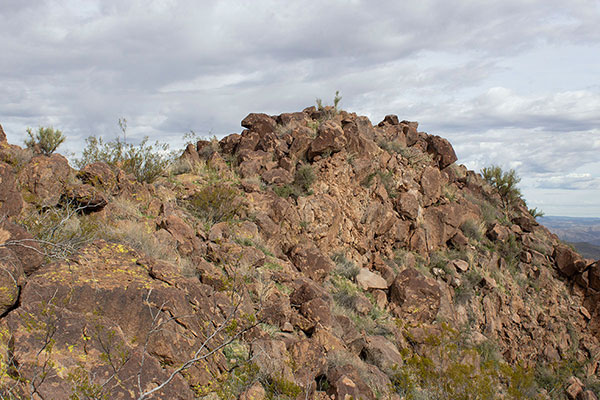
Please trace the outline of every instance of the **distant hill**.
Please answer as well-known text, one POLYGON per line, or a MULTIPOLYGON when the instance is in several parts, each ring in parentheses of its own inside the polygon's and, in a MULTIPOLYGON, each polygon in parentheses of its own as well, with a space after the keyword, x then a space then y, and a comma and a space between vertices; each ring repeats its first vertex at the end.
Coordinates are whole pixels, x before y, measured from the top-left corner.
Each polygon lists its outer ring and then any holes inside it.
POLYGON ((596 246, 600 246, 600 218, 586 218, 576 217, 554 216, 547 216, 538 218, 538 221, 552 232, 558 235, 561 240, 573 243, 580 243, 584 242, 596 246))
POLYGON ((575 248, 583 257, 596 260, 600 259, 600 246, 599 246, 585 242, 570 242, 575 248))

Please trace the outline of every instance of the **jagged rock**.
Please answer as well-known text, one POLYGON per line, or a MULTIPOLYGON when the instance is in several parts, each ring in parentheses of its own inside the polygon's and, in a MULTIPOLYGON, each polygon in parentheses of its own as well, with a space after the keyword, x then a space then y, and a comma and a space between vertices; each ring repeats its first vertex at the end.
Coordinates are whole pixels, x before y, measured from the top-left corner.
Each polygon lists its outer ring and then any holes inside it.
POLYGON ((438 284, 432 279, 425 276, 413 268, 407 268, 398 274, 390 288, 390 302, 395 315, 413 323, 431 322, 436 316, 440 306, 440 300, 441 294, 438 284))
POLYGON ((568 380, 566 384, 565 392, 569 400, 577 400, 581 394, 583 392, 584 388, 583 384, 577 377, 571 376, 568 380))
POLYGON ((326 392, 335 399, 354 399, 375 400, 375 397, 372 391, 367 384, 363 381, 355 367, 351 365, 335 366, 327 372, 327 379, 331 386, 331 388, 326 392))
POLYGON ((65 196, 75 207, 80 208, 85 212, 98 211, 105 207, 108 203, 106 196, 89 184, 77 184, 67 188, 65 192, 65 196))
POLYGON ((451 144, 446 139, 436 136, 431 135, 427 137, 427 152, 431 154, 436 162, 437 162, 440 169, 443 169, 455 162, 457 159, 455 152, 451 144))
POLYGON ((33 158, 19 173, 18 178, 25 200, 29 202, 38 204, 47 207, 57 205, 63 194, 71 171, 67 159, 61 155, 57 154, 53 154, 49 156, 40 155, 33 158))
POLYGON ((316 156, 326 153, 332 154, 341 151, 346 144, 347 140, 344 135, 344 132, 340 126, 330 121, 325 121, 318 129, 318 135, 311 143, 307 155, 309 160, 313 160, 316 156))
POLYGON ((0 218, 5 217, 17 216, 20 213, 23 206, 23 199, 16 185, 15 175, 12 166, 0 161, 0 218))
POLYGON ((266 400, 267 396, 265 390, 259 382, 256 382, 253 384, 240 395, 239 400, 266 400))
POLYGON ((268 184, 275 185, 279 185, 290 184, 293 180, 292 175, 286 170, 282 168, 274 168, 262 174, 262 179, 268 184))
MULTIPOLYGON (((12 253, 18 262, 25 274, 29 275, 39 269, 44 260, 44 254, 37 241, 26 229, 19 225, 6 221, 0 221, 0 232, 4 240, 3 247, 12 253)), ((12 262, 9 257, 5 262, 12 262)))
POLYGON ((426 167, 423 172, 421 178, 420 184, 423 192, 423 205, 428 206, 438 201, 439 197, 441 196, 442 182, 442 177, 438 168, 432 167, 426 167))
POLYGON ((458 272, 464 273, 465 272, 469 269, 469 263, 466 261, 459 259, 455 259, 457 260, 453 260, 448 263, 448 267, 453 268, 458 272))
POLYGON ((317 247, 304 245, 296 245, 291 251, 289 256, 294 265, 304 274, 308 277, 316 281, 322 281, 334 267, 333 263, 327 256, 326 258, 317 247))
POLYGON ((364 290, 383 289, 387 290, 388 286, 386 280, 379 275, 370 271, 366 268, 362 268, 356 277, 356 281, 359 286, 364 290))
POLYGON ((7 142, 7 138, 5 133, 1 125, 0 126, 0 143, 5 143, 7 142))
POLYGON ((82 168, 76 175, 81 179, 83 183, 89 184, 99 189, 109 193, 113 193, 117 187, 117 181, 116 176, 110 166, 102 162, 94 162, 96 163, 89 164, 82 168))
POLYGON ((506 227, 499 224, 495 224, 489 228, 487 232, 487 235, 491 240, 496 241, 504 241, 508 239, 509 235, 509 229, 506 227))
POLYGON ((403 359, 396 346, 383 336, 370 336, 366 338, 366 343, 361 353, 361 358, 371 364, 376 366, 383 371, 391 371, 402 366, 403 364, 403 359))
POLYGON ((589 286, 593 289, 599 291, 600 291, 600 260, 592 264, 588 267, 588 274, 589 286))
POLYGON ((554 250, 553 257, 556 263, 557 269, 563 274, 568 277, 570 277, 577 273, 581 272, 585 267, 585 262, 581 256, 569 247, 565 245, 557 245, 554 250))
POLYGON ((241 125, 246 128, 261 135, 272 132, 275 128, 276 124, 275 120, 269 116, 265 114, 259 113, 251 113, 242 120, 241 125))

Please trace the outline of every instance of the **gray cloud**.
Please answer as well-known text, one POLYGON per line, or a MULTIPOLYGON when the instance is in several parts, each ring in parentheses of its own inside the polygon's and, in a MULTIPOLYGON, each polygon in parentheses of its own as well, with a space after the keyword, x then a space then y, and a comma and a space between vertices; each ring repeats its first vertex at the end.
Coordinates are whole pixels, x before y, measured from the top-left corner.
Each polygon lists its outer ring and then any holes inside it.
MULTIPOLYGON (((587 49, 584 59, 591 65, 600 63, 599 3, 593 0, 506 0, 502 2, 446 2, 433 0, 417 2, 338 0, 325 3, 313 1, 280 3, 265 0, 249 2, 205 0, 95 1, 27 1, 4 0, 0 15, 0 97, 0 119, 12 142, 21 142, 26 126, 56 125, 70 137, 65 149, 76 152, 90 133, 110 137, 118 134, 117 118, 127 117, 131 137, 148 136, 177 143, 182 134, 192 129, 198 133, 222 135, 239 130, 239 121, 250 111, 277 113, 301 109, 313 103, 316 96, 328 101, 336 90, 342 91, 344 108, 369 115, 375 123, 389 113, 397 113, 402 118, 420 120, 424 129, 451 138, 462 160, 474 168, 494 162, 513 167, 533 178, 543 173, 569 177, 570 172, 600 177, 593 155, 598 150, 600 86, 565 70, 578 60, 563 60, 558 49, 570 49, 569 58, 587 49), (525 70, 518 66, 523 59, 545 48, 549 59, 529 60, 525 70), (537 78, 537 90, 523 84, 537 78), (562 89, 546 91, 558 81, 562 89)), ((543 190, 540 182, 530 182, 531 189, 543 190)))

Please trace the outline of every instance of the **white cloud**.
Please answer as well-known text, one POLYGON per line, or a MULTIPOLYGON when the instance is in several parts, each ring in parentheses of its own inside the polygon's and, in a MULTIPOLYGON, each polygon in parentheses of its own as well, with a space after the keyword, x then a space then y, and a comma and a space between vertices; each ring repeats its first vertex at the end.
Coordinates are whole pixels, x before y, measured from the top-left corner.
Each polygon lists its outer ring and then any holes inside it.
POLYGON ((420 121, 423 129, 451 138, 462 160, 475 168, 494 162, 517 168, 522 175, 551 174, 562 177, 575 172, 600 177, 593 155, 599 146, 600 92, 593 65, 600 65, 600 9, 596 0, 507 0, 500 2, 473 1, 453 3, 435 0, 417 2, 338 0, 324 3, 313 1, 280 3, 272 0, 238 1, 147 0, 143 1, 91 0, 27 1, 4 0, 0 12, 0 116, 11 141, 20 142, 26 126, 53 124, 69 135, 67 150, 76 151, 87 134, 117 135, 117 118, 127 117, 132 136, 175 140, 188 130, 221 135, 239 130, 239 121, 249 112, 277 113, 302 109, 319 97, 328 100, 340 89, 344 108, 369 115, 375 123, 389 113, 420 121))

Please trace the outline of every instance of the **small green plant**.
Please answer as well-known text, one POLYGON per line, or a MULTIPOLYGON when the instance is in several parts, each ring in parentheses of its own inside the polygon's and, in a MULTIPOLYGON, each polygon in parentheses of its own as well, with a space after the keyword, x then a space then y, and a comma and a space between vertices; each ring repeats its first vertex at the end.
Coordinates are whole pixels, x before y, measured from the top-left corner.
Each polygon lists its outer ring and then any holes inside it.
POLYGON ((188 209, 194 214, 203 220, 210 226, 219 222, 231 220, 241 209, 241 204, 238 200, 238 191, 234 188, 224 183, 217 182, 211 185, 206 185, 197 192, 190 196, 187 201, 188 209))
POLYGON ((25 145, 29 148, 40 152, 45 155, 50 155, 67 139, 60 130, 55 129, 52 127, 39 127, 35 134, 31 127, 26 129, 29 138, 25 140, 25 145))
POLYGON ((279 196, 285 198, 291 197, 296 198, 304 195, 308 195, 312 194, 311 187, 316 178, 311 166, 309 165, 302 165, 297 170, 294 177, 294 181, 290 184, 273 187, 273 191, 279 196))
POLYGON ((542 210, 538 210, 536 206, 535 208, 532 208, 528 209, 529 214, 535 219, 540 218, 538 217, 543 217, 545 214, 542 210))
POLYGON ((324 119, 329 119, 338 114, 340 110, 339 109, 339 104, 342 98, 342 97, 339 92, 340 91, 336 91, 335 94, 333 101, 333 110, 329 110, 328 111, 327 106, 324 106, 322 100, 319 98, 316 99, 316 103, 318 111, 323 111, 325 112, 324 119))
POLYGON ((521 198, 521 193, 517 186, 521 179, 517 175, 515 170, 511 169, 505 173, 499 166, 493 165, 492 166, 483 168, 481 171, 483 178, 493 187, 497 190, 501 198, 503 208, 507 211, 521 198))
POLYGON ((83 151, 81 159, 76 160, 75 165, 81 168, 91 163, 98 162, 104 162, 112 166, 117 167, 134 176, 137 181, 151 183, 166 170, 171 163, 172 159, 172 155, 168 153, 168 145, 157 142, 154 144, 148 144, 148 137, 144 138, 138 145, 128 144, 119 138, 109 142, 104 142, 102 138, 91 136, 86 139, 87 146, 83 151))

